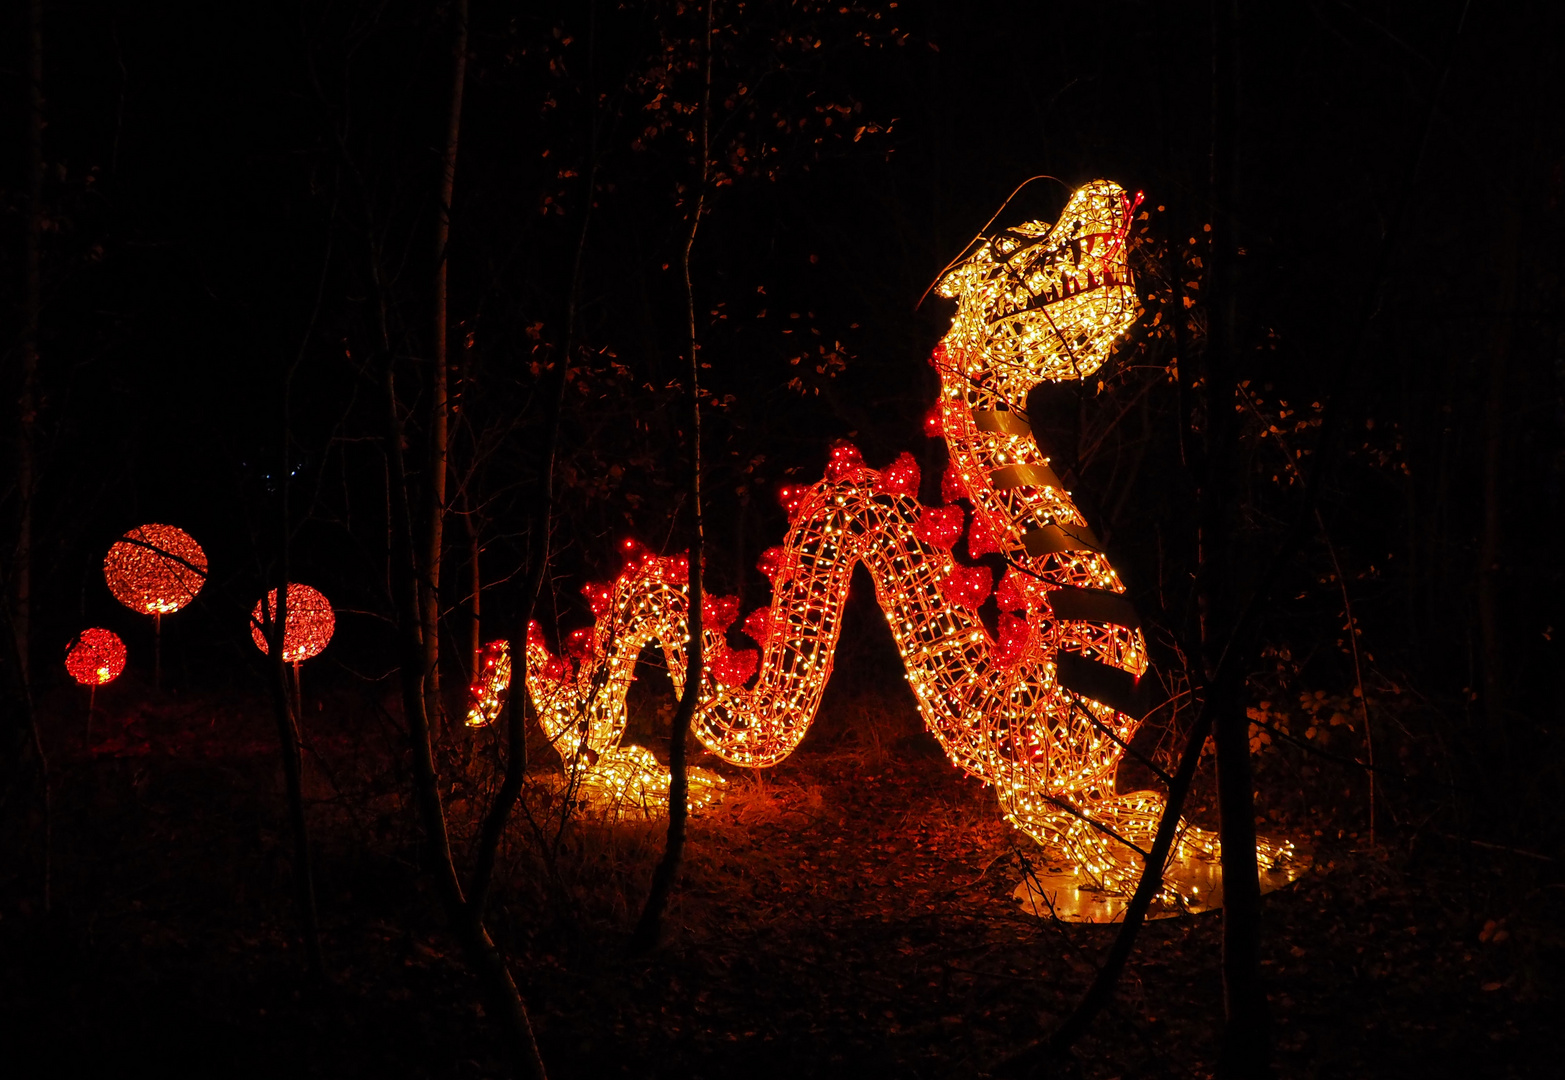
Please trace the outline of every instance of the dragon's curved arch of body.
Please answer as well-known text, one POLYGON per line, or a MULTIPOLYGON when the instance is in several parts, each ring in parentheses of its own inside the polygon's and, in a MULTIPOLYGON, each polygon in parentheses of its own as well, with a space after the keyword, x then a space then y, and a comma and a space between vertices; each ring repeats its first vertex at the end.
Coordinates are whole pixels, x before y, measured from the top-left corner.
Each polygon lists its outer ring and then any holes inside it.
MULTIPOLYGON (((1118 576, 1033 436, 1023 406, 1036 383, 1088 377, 1100 368, 1139 312, 1125 244, 1138 198, 1101 179, 1075 190, 1056 223, 1028 222, 985 241, 943 277, 937 290, 958 303, 951 328, 930 359, 940 376, 940 400, 927 425, 950 451, 941 507, 920 505, 918 467, 907 453, 882 471, 866 467, 851 444, 837 444, 821 482, 780 492, 791 523, 784 543, 761 558, 774 598, 742 622, 758 650, 730 650, 725 633, 738 617, 737 599, 707 596, 703 610, 705 668, 693 730, 709 752, 734 765, 765 768, 795 750, 815 715, 830 674, 853 569, 860 562, 868 569, 926 724, 957 767, 995 787, 1007 819, 1093 879, 1115 890, 1133 886, 1140 864, 1130 845, 1147 850, 1164 804, 1159 793, 1115 791, 1115 770, 1140 721, 1099 698, 1115 696, 1101 688, 1141 678, 1147 667, 1145 644, 1118 576), (953 551, 965 533, 968 557, 998 551, 1008 567, 998 584, 999 632, 991 637, 976 610, 996 585, 989 567, 958 561, 953 551)), ((601 791, 666 802, 667 775, 644 748, 619 746, 626 722, 625 699, 638 655, 651 641, 662 645, 677 692, 682 692, 687 636, 687 557, 660 557, 628 544, 625 569, 614 583, 585 587, 597 623, 575 633, 557 658, 530 632, 525 668, 527 688, 546 733, 601 791)), ((1180 834, 1182 854, 1215 855, 1215 837, 1189 827, 1180 834)), ((692 778, 692 804, 708 799, 719 780, 709 774, 692 778)))

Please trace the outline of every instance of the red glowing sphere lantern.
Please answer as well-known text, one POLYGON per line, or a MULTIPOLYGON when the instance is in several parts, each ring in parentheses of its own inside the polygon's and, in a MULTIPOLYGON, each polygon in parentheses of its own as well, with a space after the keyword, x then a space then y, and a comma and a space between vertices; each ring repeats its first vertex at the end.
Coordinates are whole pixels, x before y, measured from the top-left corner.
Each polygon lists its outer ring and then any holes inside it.
POLYGON ((72 642, 68 649, 65 661, 67 672, 79 683, 93 688, 111 682, 124 671, 127 656, 126 647, 117 634, 104 628, 90 628, 81 632, 72 642))
POLYGON ((207 561, 203 549, 189 534, 175 527, 161 524, 147 524, 130 530, 111 546, 104 562, 105 581, 115 598, 133 611, 158 616, 175 612, 184 606, 199 592, 206 579, 207 561))
MULTIPOLYGON (((334 632, 335 618, 331 604, 321 592, 307 585, 291 583, 287 586, 287 606, 284 636, 283 660, 295 664, 319 654, 327 646, 334 632)), ((252 613, 252 638, 263 654, 269 651, 263 627, 262 603, 258 601, 252 613)), ((266 623, 275 617, 277 593, 273 588, 266 598, 266 623)))

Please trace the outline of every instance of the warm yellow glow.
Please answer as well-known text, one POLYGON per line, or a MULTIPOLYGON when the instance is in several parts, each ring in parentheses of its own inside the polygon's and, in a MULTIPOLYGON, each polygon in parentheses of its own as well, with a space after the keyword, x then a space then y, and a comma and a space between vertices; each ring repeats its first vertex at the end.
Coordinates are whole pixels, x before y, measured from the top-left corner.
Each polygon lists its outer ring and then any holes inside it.
MULTIPOLYGON (((596 763, 581 774, 578 796, 591 811, 615 818, 630 816, 652 818, 666 815, 668 803, 669 771, 644 747, 627 745, 616 747, 599 758, 596 763)), ((725 780, 708 770, 693 768, 688 770, 688 806, 694 811, 716 803, 721 797, 725 780)))
POLYGON ((483 727, 493 722, 498 717, 511 681, 512 667, 508 641, 496 639, 483 646, 479 671, 469 688, 469 706, 466 725, 470 727, 483 727))
MULTIPOLYGON (((1023 407, 1038 381, 1082 378, 1095 372, 1139 313, 1126 261, 1125 241, 1136 202, 1115 184, 1099 180, 1076 191, 1056 224, 1028 223, 987 242, 939 282, 939 293, 958 302, 950 331, 931 357, 941 381, 940 401, 925 430, 945 441, 950 460, 941 484, 946 507, 919 504, 919 467, 907 453, 882 471, 868 468, 850 443, 834 446, 823 481, 778 492, 791 521, 784 544, 763 554, 760 566, 773 583, 773 602, 745 617, 741 629, 759 648, 732 649, 726 633, 740 615, 736 598, 703 597, 704 675, 693 731, 708 751, 737 766, 770 767, 795 750, 816 713, 831 670, 853 567, 862 563, 870 573, 925 723, 957 767, 995 787, 1008 820, 1108 889, 1134 887, 1140 858, 1112 835, 1148 850, 1164 806, 1161 795, 1146 791, 1115 793, 1115 770, 1140 721, 1059 683, 1058 657, 1068 654, 1140 677, 1148 664, 1140 630, 1082 614, 1079 597, 1123 593, 1122 584, 1034 438, 1023 407), (1001 612, 993 638, 976 611, 993 590, 1001 612), (997 551, 1008 565, 996 591, 992 570, 971 560, 997 551), (1057 614, 1066 596, 1078 604, 1076 615, 1057 614), (965 532, 967 562, 953 553, 965 532)), ((564 657, 552 657, 536 632, 529 635, 526 682, 545 731, 569 762, 594 761, 585 781, 613 789, 631 752, 646 790, 668 789, 646 750, 618 746, 626 724, 625 699, 637 657, 650 641, 662 645, 677 692, 682 691, 688 602, 686 558, 653 556, 632 545, 616 582, 585 587, 597 623, 572 635, 564 657)), ((1215 836, 1188 827, 1181 833, 1180 852, 1216 853, 1215 836)))
POLYGON ((175 527, 161 524, 147 524, 130 530, 110 547, 104 562, 105 581, 115 598, 130 609, 145 614, 160 615, 175 612, 187 604, 204 585, 207 562, 203 549, 190 535, 175 527))

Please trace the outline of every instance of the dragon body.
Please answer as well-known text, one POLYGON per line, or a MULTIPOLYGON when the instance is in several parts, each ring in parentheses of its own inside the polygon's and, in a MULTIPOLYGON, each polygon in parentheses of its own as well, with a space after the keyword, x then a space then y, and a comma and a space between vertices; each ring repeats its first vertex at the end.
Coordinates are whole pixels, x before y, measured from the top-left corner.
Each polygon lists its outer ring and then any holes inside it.
MULTIPOLYGON (((1027 223, 985 241, 942 277, 937 289, 958 306, 950 329, 930 359, 940 376, 940 399, 926 424, 950 452, 939 507, 919 503, 919 467, 907 453, 881 471, 867 467, 851 444, 837 444, 821 482, 780 492, 791 523, 784 543, 761 558, 774 596, 741 622, 756 649, 730 649, 726 633, 739 616, 737 599, 707 596, 703 613, 705 664, 693 731, 709 752, 734 765, 756 768, 777 764, 798 746, 817 711, 832 665, 854 566, 868 569, 924 721, 954 765, 994 787, 1007 819, 1096 882, 1119 891, 1133 884, 1164 806, 1159 793, 1115 791, 1115 771, 1140 722, 1125 702, 1147 667, 1146 646, 1121 581, 1033 435, 1023 406, 1039 381, 1085 378, 1098 370, 1139 312, 1126 258, 1126 238, 1137 201, 1115 184, 1098 180, 1075 191, 1055 224, 1027 223), (977 610, 993 590, 1000 613, 994 633, 977 610), (1005 559, 1002 577, 973 559, 995 552, 1005 559)), ((526 684, 547 735, 586 771, 587 784, 617 797, 666 802, 667 777, 645 748, 622 746, 626 696, 639 653, 656 641, 682 694, 687 628, 686 556, 663 557, 627 544, 625 569, 614 583, 586 587, 597 622, 574 635, 557 658, 531 633, 526 660, 526 684)), ((1180 840, 1183 854, 1214 855, 1215 837, 1187 827, 1180 840)), ((714 798, 720 779, 701 773, 692 784, 692 804, 714 798)))

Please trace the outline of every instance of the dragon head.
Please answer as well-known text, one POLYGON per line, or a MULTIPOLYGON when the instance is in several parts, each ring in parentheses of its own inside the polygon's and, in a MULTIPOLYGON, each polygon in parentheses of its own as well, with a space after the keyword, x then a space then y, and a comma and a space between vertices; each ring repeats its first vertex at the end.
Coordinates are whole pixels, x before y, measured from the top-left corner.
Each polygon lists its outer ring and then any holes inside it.
POLYGON ((1037 220, 1006 229, 989 238, 940 280, 936 292, 958 302, 948 342, 962 357, 966 376, 992 379, 1024 392, 1041 379, 1058 380, 1085 378, 1103 366, 1115 342, 1138 317, 1137 300, 1126 257, 1126 238, 1140 195, 1132 197, 1112 181, 1096 180, 1076 189, 1053 226, 1037 220))

